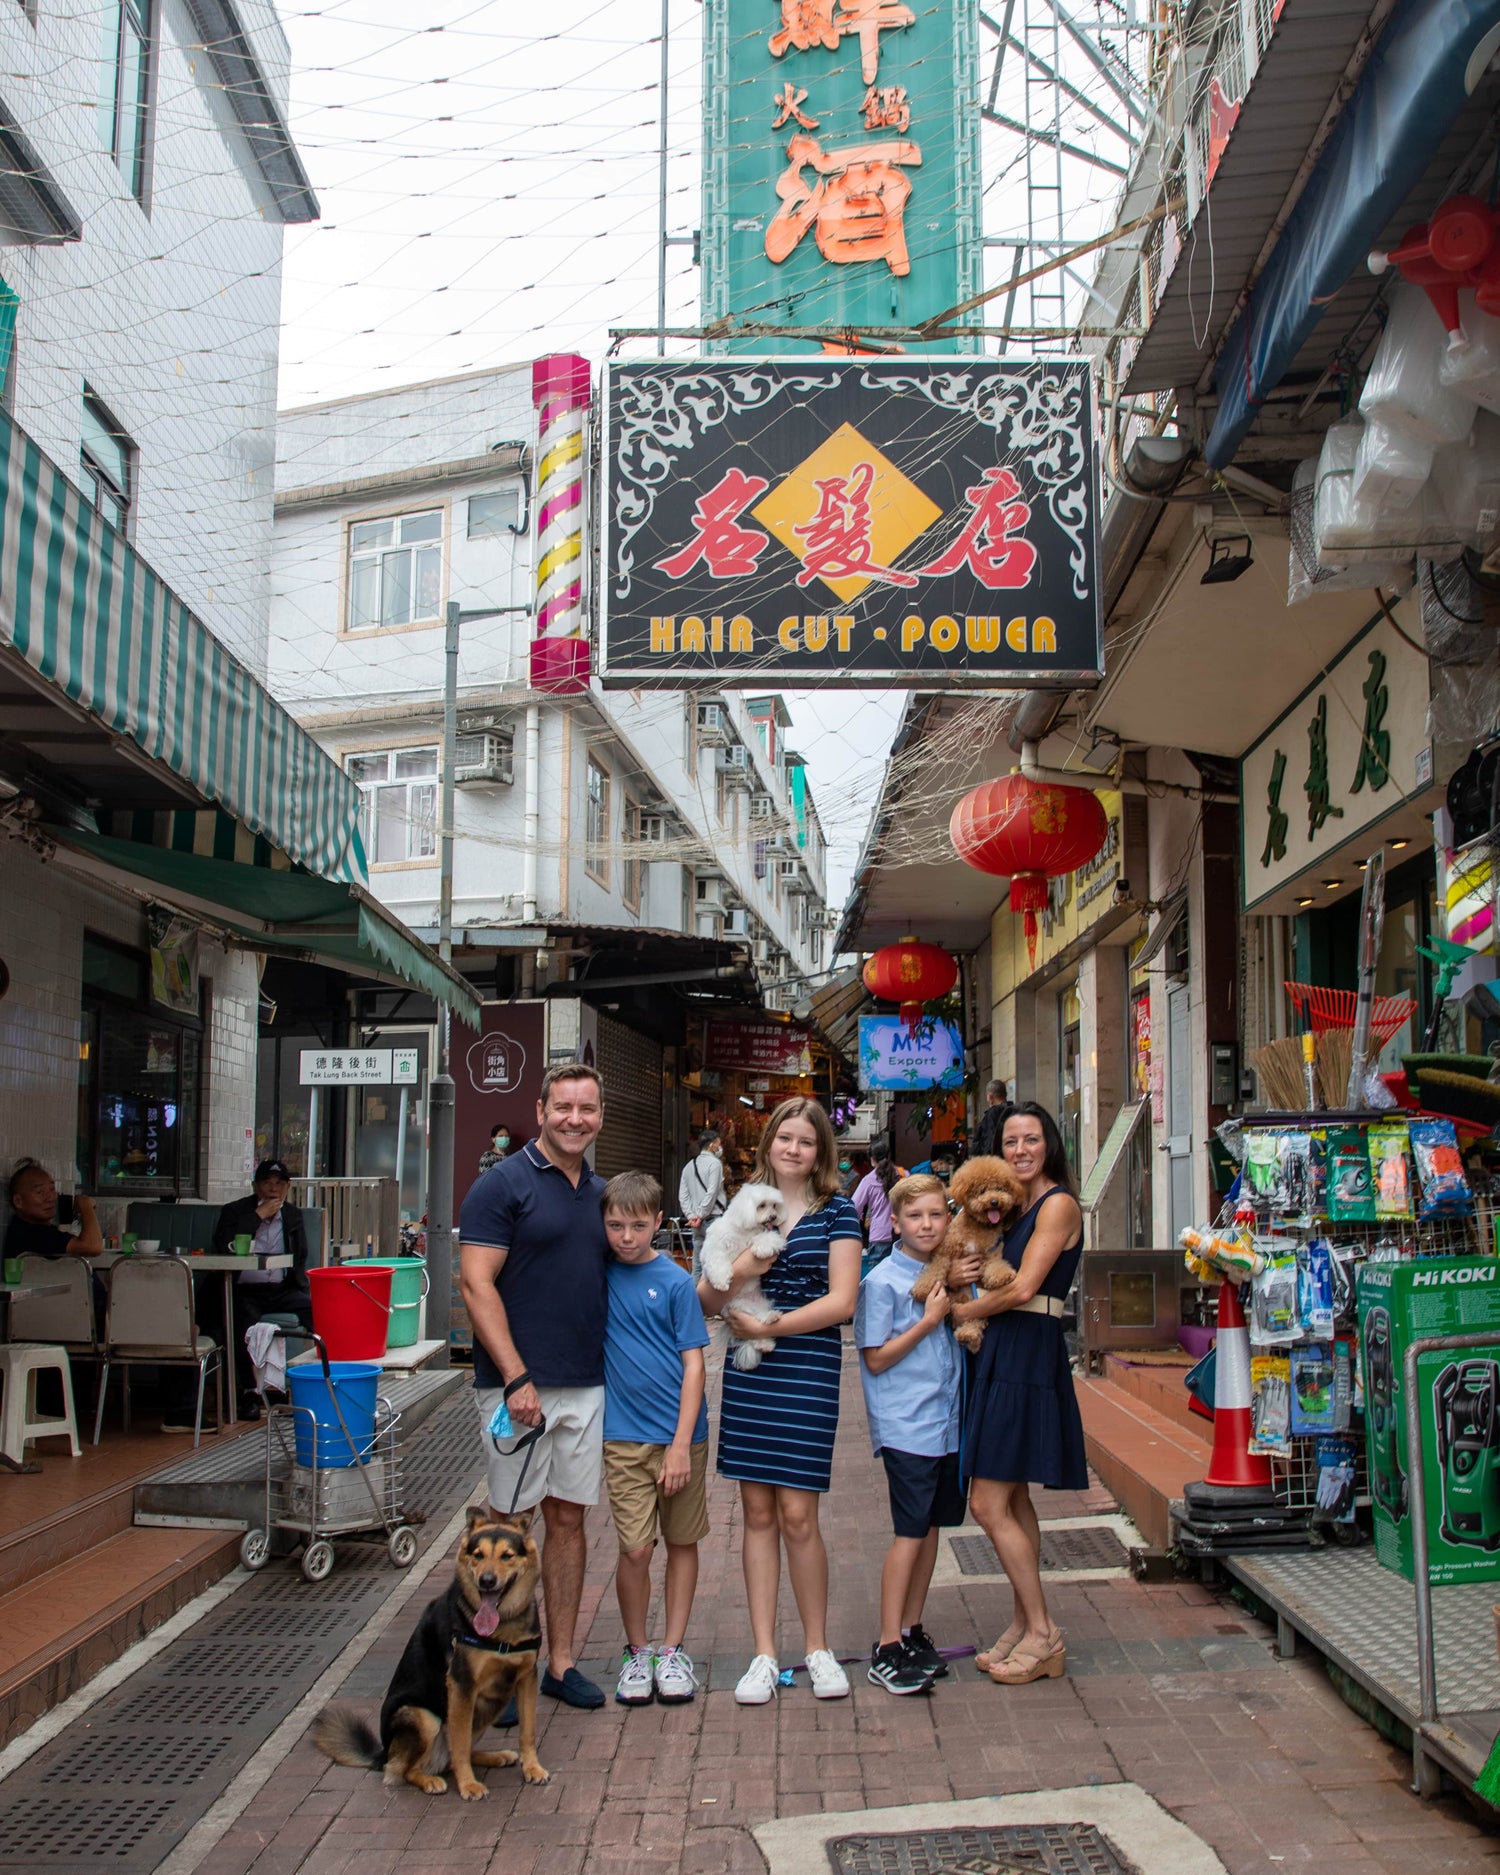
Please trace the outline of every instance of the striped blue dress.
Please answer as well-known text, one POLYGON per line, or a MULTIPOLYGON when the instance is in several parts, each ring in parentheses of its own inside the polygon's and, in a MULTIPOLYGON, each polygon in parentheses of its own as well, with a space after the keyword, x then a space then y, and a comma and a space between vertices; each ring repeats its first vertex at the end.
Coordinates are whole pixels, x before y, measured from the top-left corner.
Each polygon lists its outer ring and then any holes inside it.
MULTIPOLYGON (((830 1486, 832 1456, 838 1418, 842 1341, 839 1325, 780 1339, 755 1370, 744 1373, 726 1361, 719 1420, 718 1472, 728 1478, 826 1493, 830 1486)), ((862 1239, 858 1217, 848 1197, 834 1195, 816 1212, 805 1214, 790 1233, 785 1250, 761 1281, 768 1300, 783 1313, 820 1300, 829 1290, 829 1245, 836 1239, 862 1239)))

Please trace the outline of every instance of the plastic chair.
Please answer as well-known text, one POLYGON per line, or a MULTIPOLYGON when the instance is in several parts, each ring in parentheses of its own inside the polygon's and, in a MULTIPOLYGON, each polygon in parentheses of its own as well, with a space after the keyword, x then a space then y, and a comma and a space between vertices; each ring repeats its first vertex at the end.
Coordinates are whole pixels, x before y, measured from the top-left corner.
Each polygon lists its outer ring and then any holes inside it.
POLYGON ((24 1464, 24 1445, 35 1438, 67 1435, 73 1458, 81 1457, 74 1410, 69 1358, 64 1348, 13 1342, 0 1345, 0 1382, 3 1386, 3 1400, 0 1404, 0 1453, 16 1464, 24 1464), (36 1375, 53 1369, 61 1375, 64 1410, 62 1416, 40 1416, 35 1409, 36 1375))
POLYGON ((110 1368, 117 1363, 124 1367, 124 1427, 130 1431, 129 1366, 136 1364, 159 1366, 188 1365, 199 1369, 194 1429, 194 1448, 201 1440, 203 1400, 208 1371, 222 1365, 219 1346, 212 1338, 199 1332, 195 1319, 191 1267, 185 1259, 139 1254, 116 1263, 112 1270, 93 1443, 99 1443, 110 1368))

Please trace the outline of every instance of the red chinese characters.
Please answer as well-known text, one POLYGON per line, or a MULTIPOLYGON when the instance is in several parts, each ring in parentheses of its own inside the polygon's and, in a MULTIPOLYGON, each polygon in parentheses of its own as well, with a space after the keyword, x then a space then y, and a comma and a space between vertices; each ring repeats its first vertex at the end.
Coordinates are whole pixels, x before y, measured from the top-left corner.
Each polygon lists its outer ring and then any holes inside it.
POLYGON ((819 506, 812 518, 792 529, 805 543, 802 568, 795 580, 803 588, 819 577, 832 582, 857 577, 909 588, 917 583, 915 576, 880 565, 874 558, 871 535, 873 520, 869 496, 876 474, 870 462, 858 462, 847 476, 835 475, 817 480, 819 506))
POLYGON ((891 129, 904 133, 910 126, 911 114, 906 87, 878 87, 871 85, 861 105, 865 127, 870 130, 891 129))
POLYGON ((696 532, 684 547, 654 565, 673 579, 683 579, 701 559, 714 579, 726 579, 754 574, 758 556, 769 543, 769 536, 760 530, 739 525, 738 516, 770 486, 767 479, 732 468, 693 506, 696 532))
POLYGON ((819 46, 836 51, 842 35, 856 34, 860 42, 862 76, 866 84, 874 83, 879 68, 880 33, 912 25, 916 17, 911 8, 894 0, 781 0, 782 27, 769 38, 769 50, 779 59, 789 50, 805 51, 819 46))
POLYGON ((772 128, 777 131, 790 119, 806 130, 817 130, 820 121, 805 114, 801 108, 808 96, 806 89, 797 87, 789 78, 774 100, 776 111, 772 128))
POLYGON ((984 469, 980 484, 966 489, 965 494, 972 511, 961 532, 935 561, 916 570, 922 577, 951 575, 966 568, 982 585, 991 590, 1015 588, 1026 585, 1036 561, 1036 549, 1017 532, 1030 520, 1031 506, 1020 498, 1020 486, 1011 471, 998 466, 984 469))
POLYGON ((765 252, 770 260, 779 264, 793 252, 809 228, 815 228, 818 250, 832 264, 884 259, 894 275, 905 276, 911 271, 904 226, 904 211, 912 189, 901 168, 921 164, 920 148, 910 141, 890 141, 825 152, 816 138, 797 134, 788 144, 789 165, 775 186, 783 204, 765 231, 765 252), (803 171, 810 167, 818 178, 810 185, 803 171))

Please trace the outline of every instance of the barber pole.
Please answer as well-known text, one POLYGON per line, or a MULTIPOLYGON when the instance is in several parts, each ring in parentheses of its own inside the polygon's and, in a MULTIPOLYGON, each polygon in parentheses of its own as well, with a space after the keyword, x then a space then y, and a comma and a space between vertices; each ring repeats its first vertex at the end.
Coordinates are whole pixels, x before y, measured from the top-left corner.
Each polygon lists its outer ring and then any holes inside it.
POLYGON ((1214 1447, 1210 1466, 1203 1482, 1215 1487, 1245 1487, 1264 1490, 1271 1484, 1271 1471, 1266 1457, 1248 1451, 1252 1434, 1250 1349, 1248 1332, 1236 1284, 1225 1279, 1219 1296, 1215 1353, 1214 1447))
POLYGON ((533 401, 538 414, 536 628, 530 651, 531 688, 557 694, 577 694, 589 687, 590 659, 583 614, 585 422, 592 392, 589 362, 574 354, 559 354, 536 360, 533 366, 533 401))

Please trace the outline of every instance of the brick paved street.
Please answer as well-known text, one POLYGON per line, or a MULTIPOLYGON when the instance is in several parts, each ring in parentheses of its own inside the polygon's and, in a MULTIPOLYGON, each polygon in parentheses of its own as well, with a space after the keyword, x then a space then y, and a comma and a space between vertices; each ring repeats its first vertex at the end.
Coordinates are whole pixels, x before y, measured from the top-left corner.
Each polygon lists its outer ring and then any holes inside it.
MULTIPOLYGON (((1055 1585, 1051 1599, 1069 1642, 1069 1677, 1020 1689, 997 1688, 965 1661, 928 1699, 895 1699, 870 1686, 856 1666, 849 1701, 815 1703, 804 1681, 769 1708, 737 1708, 731 1688, 746 1659, 735 1492, 717 1479, 691 1645, 706 1687, 692 1706, 578 1714, 543 1701, 540 1755, 554 1776, 549 1787, 528 1791, 509 1770, 487 1773, 492 1796, 483 1806, 384 1789, 375 1775, 332 1767, 303 1739, 198 1866, 203 1875, 426 1875, 462 1870, 477 1875, 634 1875, 679 1868, 687 1875, 765 1870, 750 1829, 774 1818, 1134 1781, 1210 1845, 1233 1875, 1437 1875, 1500 1867, 1500 1838, 1478 1830, 1461 1801, 1424 1805, 1406 1789, 1410 1761, 1343 1705, 1316 1657, 1277 1660, 1270 1631, 1231 1602, 1190 1583, 1145 1586, 1128 1579, 1055 1585)), ((882 1474, 868 1452, 852 1349, 846 1347, 845 1398, 833 1492, 824 1504, 833 1580, 832 1644, 843 1655, 869 1648, 887 1528, 882 1474)), ((612 1592, 613 1535, 603 1509, 592 1517, 590 1563, 581 1630, 585 1664, 611 1687, 620 1630, 612 1592)), ((940 1644, 987 1643, 1008 1617, 1008 1595, 993 1577, 933 1588, 928 1624, 940 1644)), ((412 1621, 406 1613, 348 1679, 341 1695, 374 1711, 412 1621)), ((1099 1490, 1086 1495, 1038 1494, 1044 1520, 1111 1509, 1099 1490)), ((783 1665, 797 1658, 789 1593, 783 1592, 783 1665)), ((430 1574, 434 1593, 447 1577, 446 1563, 430 1574)))

